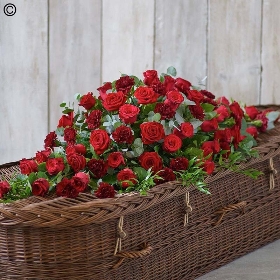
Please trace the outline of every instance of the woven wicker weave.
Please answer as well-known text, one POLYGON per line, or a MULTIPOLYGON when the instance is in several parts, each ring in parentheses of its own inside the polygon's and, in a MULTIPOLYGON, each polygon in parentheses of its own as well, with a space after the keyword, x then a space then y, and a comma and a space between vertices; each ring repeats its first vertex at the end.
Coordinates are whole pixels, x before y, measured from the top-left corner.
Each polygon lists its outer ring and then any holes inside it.
MULTIPOLYGON (((192 187, 188 189, 181 186, 179 182, 170 182, 154 187, 146 197, 133 194, 111 199, 97 199, 89 194, 81 194, 77 199, 33 197, 10 204, 0 205, 0 279, 58 279, 109 280, 117 279, 150 280, 192 279, 218 267, 267 243, 280 238, 280 171, 280 147, 280 124, 276 129, 260 136, 258 149, 261 156, 239 166, 243 168, 253 167, 263 171, 264 175, 255 181, 241 174, 232 173, 228 170, 220 171, 206 179, 212 196, 202 194, 192 187)), ((8 178, 19 170, 16 162, 0 166, 0 175, 8 178)))

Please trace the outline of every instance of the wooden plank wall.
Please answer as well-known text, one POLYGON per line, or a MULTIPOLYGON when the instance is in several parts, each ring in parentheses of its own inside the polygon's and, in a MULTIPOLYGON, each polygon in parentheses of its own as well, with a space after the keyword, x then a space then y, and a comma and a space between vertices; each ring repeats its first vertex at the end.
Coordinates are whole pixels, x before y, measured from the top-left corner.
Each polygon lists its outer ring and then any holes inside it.
POLYGON ((278 14, 280 7, 279 0, 146 0, 139 1, 127 0, 14 0, 17 10, 15 16, 4 16, 3 8, 7 1, 0 0, 0 164, 32 156, 43 147, 43 141, 47 132, 55 129, 61 114, 59 104, 63 101, 72 101, 75 93, 97 92, 96 88, 106 81, 117 79, 121 73, 140 75, 147 69, 156 69, 160 73, 165 72, 168 66, 175 66, 179 75, 196 84, 207 75, 206 87, 218 96, 224 95, 251 104, 280 104, 280 95, 278 91, 280 84, 280 18, 278 14))

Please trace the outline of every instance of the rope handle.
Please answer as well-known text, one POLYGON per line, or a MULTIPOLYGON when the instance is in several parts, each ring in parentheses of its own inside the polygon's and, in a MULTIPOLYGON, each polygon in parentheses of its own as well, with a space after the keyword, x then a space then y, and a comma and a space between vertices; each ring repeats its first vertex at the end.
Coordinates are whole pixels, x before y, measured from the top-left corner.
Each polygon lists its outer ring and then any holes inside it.
POLYGON ((238 210, 241 210, 241 213, 244 214, 245 212, 245 207, 247 204, 246 200, 235 204, 231 204, 227 206, 221 208, 217 210, 214 214, 218 215, 216 216, 220 215, 220 216, 217 222, 214 223, 214 226, 218 226, 221 222, 226 213, 238 210))
POLYGON ((152 248, 148 243, 144 243, 141 245, 141 249, 137 251, 122 251, 115 254, 115 256, 120 258, 118 262, 113 266, 113 269, 115 269, 119 267, 126 258, 128 259, 139 258, 149 255, 152 251, 152 248))
POLYGON ((272 156, 269 161, 269 165, 270 179, 270 190, 273 190, 275 187, 275 176, 277 175, 277 171, 274 167, 273 158, 272 156))

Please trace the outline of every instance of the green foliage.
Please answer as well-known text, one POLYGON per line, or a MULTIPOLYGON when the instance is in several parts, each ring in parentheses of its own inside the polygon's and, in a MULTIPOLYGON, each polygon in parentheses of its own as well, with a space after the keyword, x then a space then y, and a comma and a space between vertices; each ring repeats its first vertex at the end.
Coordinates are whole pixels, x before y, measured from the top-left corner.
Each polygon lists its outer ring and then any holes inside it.
POLYGON ((176 69, 172 66, 170 66, 169 68, 168 66, 167 73, 169 75, 174 77, 178 74, 177 73, 176 69))

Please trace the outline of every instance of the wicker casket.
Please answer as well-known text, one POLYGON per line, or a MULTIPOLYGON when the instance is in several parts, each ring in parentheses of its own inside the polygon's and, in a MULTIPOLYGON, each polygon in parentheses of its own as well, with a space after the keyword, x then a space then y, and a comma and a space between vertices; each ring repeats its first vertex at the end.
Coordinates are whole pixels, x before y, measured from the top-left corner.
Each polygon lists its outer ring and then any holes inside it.
MULTIPOLYGON (((138 280, 179 279, 194 279, 200 275, 204 274, 280 237, 280 171, 280 138, 280 129, 279 124, 274 130, 260 135, 258 150, 261 156, 244 164, 239 168, 253 167, 265 173, 256 180, 228 170, 220 171, 206 179, 212 195, 208 196, 199 192, 194 187, 186 188, 181 186, 179 182, 169 182, 155 187, 149 191, 147 197, 134 194, 121 196, 117 198, 93 199, 91 194, 82 193, 76 199, 66 198, 47 198, 33 197, 8 204, 2 204, 0 208, 1 215, 0 222, 0 279, 72 279, 96 280, 131 279, 138 280)), ((1 166, 0 174, 7 178, 19 170, 16 163, 1 166)))

